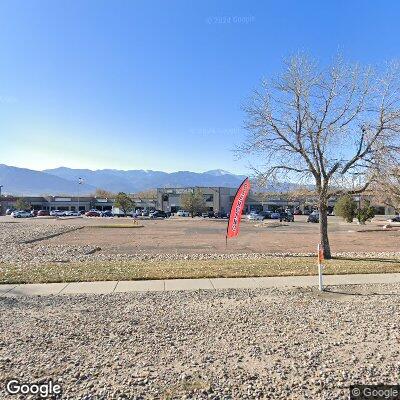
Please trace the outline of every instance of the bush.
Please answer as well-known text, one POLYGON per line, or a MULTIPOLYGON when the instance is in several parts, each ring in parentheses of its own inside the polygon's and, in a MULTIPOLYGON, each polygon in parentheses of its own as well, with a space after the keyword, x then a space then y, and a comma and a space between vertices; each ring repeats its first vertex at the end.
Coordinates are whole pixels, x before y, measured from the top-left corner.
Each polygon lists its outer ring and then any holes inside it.
POLYGON ((370 205, 370 202, 366 201, 364 206, 360 208, 357 212, 357 218, 360 224, 365 224, 365 222, 371 219, 375 216, 375 212, 374 208, 370 205))
POLYGON ((346 220, 347 222, 351 223, 355 217, 356 216, 356 212, 357 206, 356 204, 350 195, 345 195, 341 197, 340 197, 336 203, 334 207, 334 209, 335 215, 339 216, 346 220))

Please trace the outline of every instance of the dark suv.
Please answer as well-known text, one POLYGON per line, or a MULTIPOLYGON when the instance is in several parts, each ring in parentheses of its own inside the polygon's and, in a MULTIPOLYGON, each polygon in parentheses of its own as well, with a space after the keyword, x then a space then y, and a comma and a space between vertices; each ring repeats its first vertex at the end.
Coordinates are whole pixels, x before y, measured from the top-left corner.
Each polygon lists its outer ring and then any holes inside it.
POLYGON ((285 212, 281 212, 280 215, 280 222, 284 221, 287 222, 294 222, 294 218, 293 214, 285 212))
POLYGON ((219 212, 215 212, 214 214, 214 218, 219 218, 224 219, 222 218, 227 218, 227 213, 221 211, 219 212))
POLYGON ((166 212, 162 211, 156 211, 150 215, 151 220, 152 219, 161 218, 167 218, 168 216, 166 212))
POLYGON ((315 223, 319 223, 319 213, 314 212, 310 214, 307 219, 307 222, 315 223))

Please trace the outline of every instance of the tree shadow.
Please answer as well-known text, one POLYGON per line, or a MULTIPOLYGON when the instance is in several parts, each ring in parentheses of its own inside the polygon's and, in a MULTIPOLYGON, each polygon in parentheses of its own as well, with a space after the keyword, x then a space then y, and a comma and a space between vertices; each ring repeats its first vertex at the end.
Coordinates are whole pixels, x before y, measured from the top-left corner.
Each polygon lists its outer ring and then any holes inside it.
POLYGON ((348 296, 370 297, 371 296, 392 296, 397 297, 395 296, 400 296, 400 293, 389 293, 367 292, 362 292, 354 290, 345 291, 343 290, 335 289, 335 286, 326 286, 323 291, 323 293, 330 294, 348 296))

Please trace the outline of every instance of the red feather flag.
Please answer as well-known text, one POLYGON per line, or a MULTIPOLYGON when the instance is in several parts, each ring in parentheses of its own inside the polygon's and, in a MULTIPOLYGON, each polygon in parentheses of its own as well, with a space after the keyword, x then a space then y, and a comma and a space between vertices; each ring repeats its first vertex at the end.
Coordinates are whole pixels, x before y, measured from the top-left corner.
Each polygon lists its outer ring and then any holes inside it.
POLYGON ((235 196, 231 209, 227 229, 226 238, 231 237, 229 238, 238 236, 239 232, 239 228, 242 214, 246 199, 249 193, 250 189, 250 182, 248 177, 242 183, 238 189, 235 196))

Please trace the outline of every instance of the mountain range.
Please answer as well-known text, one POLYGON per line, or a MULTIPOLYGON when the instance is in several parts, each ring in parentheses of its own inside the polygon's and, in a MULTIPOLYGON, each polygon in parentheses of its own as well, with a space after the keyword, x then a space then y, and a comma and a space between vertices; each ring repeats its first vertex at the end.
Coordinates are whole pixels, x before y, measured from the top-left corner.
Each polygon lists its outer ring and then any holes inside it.
MULTIPOLYGON (((38 196, 43 195, 78 195, 78 190, 81 195, 93 194, 96 189, 103 189, 112 192, 120 192, 133 193, 163 187, 217 186, 226 187, 238 187, 246 176, 242 175, 236 175, 220 169, 207 171, 202 173, 183 171, 168 173, 160 171, 144 170, 127 170, 105 169, 98 170, 82 169, 75 169, 64 167, 39 171, 0 164, 0 183, 3 194, 38 196), (78 185, 78 178, 83 178, 83 185, 78 185)), ((281 183, 273 189, 277 191, 286 191, 292 189, 295 184, 287 183, 281 183)))

